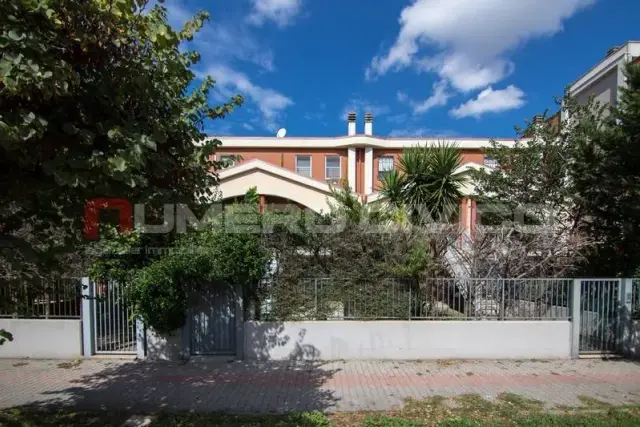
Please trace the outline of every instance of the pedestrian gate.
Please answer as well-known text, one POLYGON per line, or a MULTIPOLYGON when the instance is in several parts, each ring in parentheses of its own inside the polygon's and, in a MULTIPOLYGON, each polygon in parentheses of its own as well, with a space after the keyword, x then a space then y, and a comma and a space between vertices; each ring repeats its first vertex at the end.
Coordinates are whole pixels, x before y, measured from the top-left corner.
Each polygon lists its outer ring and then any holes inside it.
POLYGON ((136 331, 135 320, 132 315, 132 310, 128 305, 124 293, 124 286, 114 281, 92 282, 94 299, 94 331, 95 353, 100 354, 136 354, 136 331))
POLYGON ((202 291, 192 292, 192 307, 189 311, 190 348, 192 355, 231 355, 236 353, 236 327, 235 292, 231 287, 223 285, 202 291))
POLYGON ((619 301, 620 279, 589 279, 580 281, 581 290, 580 297, 580 321, 579 354, 591 354, 614 353, 618 351, 618 326, 620 322, 620 305, 619 301))

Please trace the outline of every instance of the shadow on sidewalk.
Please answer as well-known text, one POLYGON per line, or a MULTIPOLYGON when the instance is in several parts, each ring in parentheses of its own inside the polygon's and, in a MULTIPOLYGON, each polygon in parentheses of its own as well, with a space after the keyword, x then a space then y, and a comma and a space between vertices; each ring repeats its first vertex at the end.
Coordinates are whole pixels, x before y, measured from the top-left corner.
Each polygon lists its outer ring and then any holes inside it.
POLYGON ((31 404, 29 408, 48 409, 71 408, 78 410, 100 410, 132 412, 179 411, 196 411, 201 412, 222 411, 234 413, 282 413, 294 411, 327 410, 335 406, 337 402, 333 392, 323 388, 323 384, 338 371, 325 368, 322 362, 285 361, 279 362, 230 361, 203 357, 184 363, 139 361, 108 366, 100 372, 84 376, 70 383, 68 388, 45 392, 50 397, 31 404))

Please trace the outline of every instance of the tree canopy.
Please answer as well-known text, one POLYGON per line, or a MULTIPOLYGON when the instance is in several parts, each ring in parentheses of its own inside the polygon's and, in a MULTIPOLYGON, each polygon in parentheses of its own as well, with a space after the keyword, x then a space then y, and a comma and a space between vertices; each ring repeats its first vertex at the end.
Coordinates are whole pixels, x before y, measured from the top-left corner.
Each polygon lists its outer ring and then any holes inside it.
MULTIPOLYGON (((513 261, 500 264, 527 274, 544 271, 548 274, 574 274, 599 277, 630 277, 640 268, 640 132, 640 65, 629 64, 626 69, 627 85, 621 88, 617 105, 602 105, 592 99, 581 105, 567 92, 560 103, 565 119, 559 128, 544 115, 542 121, 529 123, 520 133, 521 138, 512 148, 493 142, 487 153, 498 161, 499 169, 490 173, 479 171, 475 176, 482 223, 507 225, 513 232, 501 234, 499 248, 484 232, 484 249, 474 256, 485 264, 490 252, 506 247, 513 247, 508 252, 514 255, 513 261), (540 264, 523 266, 521 260, 531 261, 533 257, 521 257, 519 253, 538 253, 540 259, 548 261, 543 269, 540 264), (537 237, 525 229, 508 225, 523 220, 525 225, 537 226, 537 237)), ((476 239, 473 245, 482 246, 483 239, 476 239)), ((505 261, 508 257, 494 257, 505 261)))
POLYGON ((598 133, 594 133, 590 139, 584 141, 573 166, 575 187, 584 213, 581 225, 594 239, 597 243, 585 269, 585 274, 628 277, 640 271, 640 65, 629 64, 625 71, 627 85, 619 88, 620 93, 617 105, 605 107, 610 108, 610 113, 604 120, 605 125, 598 133))
POLYGON ((116 197, 153 207, 169 202, 197 203, 206 199, 208 191, 218 180, 211 172, 219 166, 210 156, 220 141, 205 138, 204 128, 207 121, 224 117, 243 101, 239 95, 220 106, 209 105, 208 95, 215 83, 212 77, 197 80, 193 68, 201 58, 197 52, 182 50, 183 42, 191 40, 208 19, 208 13, 200 12, 177 31, 167 23, 167 10, 158 4, 150 9, 148 0, 96 0, 85 2, 65 0, 0 1, 0 202, 4 207, 0 212, 0 272, 4 275, 38 274, 60 265, 60 254, 78 248, 81 242, 83 204, 96 197, 116 197))

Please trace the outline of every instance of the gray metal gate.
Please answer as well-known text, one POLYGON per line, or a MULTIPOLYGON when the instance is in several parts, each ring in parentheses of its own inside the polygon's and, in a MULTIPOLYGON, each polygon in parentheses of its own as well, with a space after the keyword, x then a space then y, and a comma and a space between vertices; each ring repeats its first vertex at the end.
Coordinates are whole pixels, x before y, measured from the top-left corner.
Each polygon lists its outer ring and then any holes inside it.
POLYGON ((235 354, 236 348, 236 329, 235 292, 230 287, 214 286, 206 291, 193 292, 192 296, 194 304, 190 310, 189 318, 190 340, 191 353, 195 355, 228 355, 235 354))
POLYGON ((620 310, 619 301, 620 279, 591 279, 581 280, 580 321, 579 354, 591 354, 614 353, 618 351, 618 325, 620 321, 620 310))
POLYGON ((94 287, 94 325, 95 351, 99 354, 136 354, 136 327, 131 310, 124 297, 123 286, 114 281, 91 282, 94 287))

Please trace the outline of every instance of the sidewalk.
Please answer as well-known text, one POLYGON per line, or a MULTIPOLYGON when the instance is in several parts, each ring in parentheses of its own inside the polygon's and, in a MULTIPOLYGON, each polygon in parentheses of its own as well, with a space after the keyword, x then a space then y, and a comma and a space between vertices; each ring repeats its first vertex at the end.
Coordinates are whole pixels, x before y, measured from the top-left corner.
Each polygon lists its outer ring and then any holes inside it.
POLYGON ((563 361, 384 361, 292 362, 231 362, 201 358, 184 364, 111 360, 85 360, 74 362, 23 360, 0 360, 0 408, 28 405, 68 405, 80 409, 105 409, 144 412, 163 410, 227 411, 239 413, 263 413, 316 410, 327 411, 386 410, 402 404, 406 398, 420 399, 438 395, 449 397, 464 394, 478 394, 487 400, 507 392, 542 401, 550 408, 560 405, 576 406, 584 396, 614 404, 640 403, 640 364, 628 361, 579 360, 563 361))

